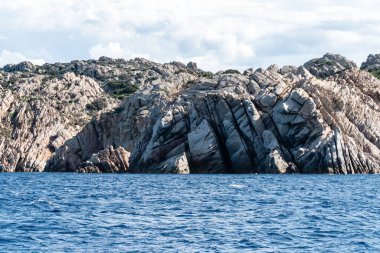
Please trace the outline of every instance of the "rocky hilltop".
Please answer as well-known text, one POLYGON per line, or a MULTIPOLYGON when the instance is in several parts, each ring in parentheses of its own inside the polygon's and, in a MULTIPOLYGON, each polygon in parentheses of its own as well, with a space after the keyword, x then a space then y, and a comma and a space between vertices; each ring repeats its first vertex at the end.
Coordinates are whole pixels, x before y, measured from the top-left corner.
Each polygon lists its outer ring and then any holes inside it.
POLYGON ((370 55, 360 70, 354 63, 339 55, 327 54, 321 58, 312 60, 299 67, 287 66, 280 68, 274 65, 266 69, 248 69, 241 73, 233 69, 212 73, 198 69, 195 63, 183 64, 179 62, 160 64, 138 58, 129 61, 102 57, 98 60, 77 61, 36 66, 28 62, 4 66, 0 71, 0 171, 98 172, 171 173, 380 173, 380 79, 380 55, 370 55))

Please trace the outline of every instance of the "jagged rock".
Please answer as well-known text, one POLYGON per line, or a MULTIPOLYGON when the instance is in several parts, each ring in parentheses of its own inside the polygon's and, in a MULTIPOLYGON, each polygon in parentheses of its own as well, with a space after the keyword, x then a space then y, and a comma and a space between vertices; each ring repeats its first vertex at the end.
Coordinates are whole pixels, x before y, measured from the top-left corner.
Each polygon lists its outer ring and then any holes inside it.
POLYGON ((108 63, 113 61, 113 59, 109 57, 103 56, 102 55, 99 59, 99 62, 103 62, 108 63))
POLYGON ((294 66, 287 65, 289 66, 285 66, 283 67, 279 70, 280 74, 285 75, 288 73, 293 74, 297 74, 298 70, 298 67, 294 66))
POLYGON ((188 162, 186 155, 186 153, 182 153, 182 154, 170 158, 166 160, 162 163, 156 169, 152 169, 152 172, 157 171, 157 173, 172 174, 189 174, 190 172, 188 162))
POLYGON ((16 71, 23 72, 31 72, 35 71, 37 67, 32 63, 30 62, 25 61, 18 64, 8 64, 3 67, 3 70, 7 72, 18 72, 16 71))
POLYGON ((46 64, 28 72, 0 70, 0 115, 1 119, 0 171, 43 171, 157 173, 322 173, 380 173, 380 81, 367 72, 357 69, 354 63, 338 55, 327 54, 322 58, 313 60, 300 67, 286 66, 282 68, 273 65, 266 69, 247 69, 243 75, 233 70, 221 71, 212 75, 188 65, 177 62, 158 64, 139 58, 127 61, 105 57, 95 60, 66 63, 46 64), (120 98, 124 99, 119 102, 111 96, 120 98))
POLYGON ((269 152, 265 160, 266 170, 267 173, 285 173, 287 169, 290 165, 285 160, 281 151, 281 149, 276 138, 272 132, 268 130, 264 130, 262 138, 263 138, 264 146, 269 152))
POLYGON ((310 73, 320 78, 325 78, 332 75, 336 74, 345 70, 358 68, 357 67, 355 63, 340 55, 336 54, 325 54, 322 58, 314 59, 304 64, 304 67, 309 70, 310 73))
POLYGON ((124 148, 120 147, 114 150, 113 146, 109 146, 107 149, 103 150, 98 153, 92 155, 90 159, 85 162, 77 171, 80 172, 99 172, 103 173, 128 172, 129 166, 129 161, 130 153, 125 150, 124 148))
POLYGON ((367 59, 365 63, 364 61, 361 66, 361 69, 364 70, 370 71, 375 69, 379 69, 380 67, 380 54, 370 54, 367 59))
POLYGON ((245 70, 244 69, 243 75, 250 76, 252 76, 254 74, 255 70, 253 68, 249 68, 245 70))
POLYGON ((196 70, 198 69, 197 64, 193 62, 189 62, 187 65, 187 67, 191 69, 196 70))

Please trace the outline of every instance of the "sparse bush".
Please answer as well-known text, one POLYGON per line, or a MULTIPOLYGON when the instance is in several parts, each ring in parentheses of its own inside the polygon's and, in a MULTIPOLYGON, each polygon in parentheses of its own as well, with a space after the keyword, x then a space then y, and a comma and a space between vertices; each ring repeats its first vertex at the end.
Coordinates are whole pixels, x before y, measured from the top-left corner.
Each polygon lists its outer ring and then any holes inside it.
POLYGON ((86 109, 90 111, 98 111, 102 110, 107 107, 107 102, 105 98, 99 98, 93 101, 93 102, 86 105, 86 109))
POLYGON ((96 106, 92 103, 90 103, 86 105, 86 109, 90 111, 96 111, 97 110, 96 106))
POLYGON ((214 77, 214 73, 213 73, 209 71, 205 71, 200 73, 201 77, 208 78, 210 79, 214 77))
POLYGON ((223 74, 241 74, 238 70, 230 69, 229 69, 225 71, 224 70, 223 74))
POLYGON ((112 95, 111 93, 112 97, 113 97, 120 100, 123 100, 129 97, 131 95, 127 94, 117 94, 113 93, 112 95))
POLYGON ((131 94, 138 90, 138 86, 126 81, 110 81, 112 82, 108 82, 107 85, 109 89, 112 96, 118 99, 120 99, 122 100, 127 97, 131 94))
POLYGON ((377 68, 369 70, 370 73, 375 77, 379 79, 380 79, 380 68, 377 68))

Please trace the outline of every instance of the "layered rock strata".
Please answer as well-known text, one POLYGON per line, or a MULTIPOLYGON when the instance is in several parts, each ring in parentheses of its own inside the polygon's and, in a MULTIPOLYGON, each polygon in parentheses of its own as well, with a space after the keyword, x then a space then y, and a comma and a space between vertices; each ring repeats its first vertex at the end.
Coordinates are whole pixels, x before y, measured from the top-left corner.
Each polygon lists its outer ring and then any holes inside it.
POLYGON ((366 70, 374 61, 371 57, 360 71, 354 63, 339 55, 327 54, 321 58, 312 60, 299 67, 287 66, 280 68, 274 65, 266 69, 249 69, 241 73, 231 70, 215 73, 201 71, 193 62, 186 65, 177 62, 159 64, 140 59, 125 61, 102 57, 99 61, 84 61, 38 67, 25 63, 19 66, 6 66, 1 73, 2 87, 1 115, 3 136, 0 150, 1 168, 5 171, 113 172, 152 173, 338 173, 346 174, 380 172, 380 81, 366 70), (61 77, 42 82, 44 76, 57 71, 61 77), (55 107, 58 100, 65 104, 61 112, 55 107), (38 99, 30 101, 21 98, 37 94, 38 99), (74 104, 64 103, 75 98, 74 104), (15 82, 5 85, 12 77, 15 82))

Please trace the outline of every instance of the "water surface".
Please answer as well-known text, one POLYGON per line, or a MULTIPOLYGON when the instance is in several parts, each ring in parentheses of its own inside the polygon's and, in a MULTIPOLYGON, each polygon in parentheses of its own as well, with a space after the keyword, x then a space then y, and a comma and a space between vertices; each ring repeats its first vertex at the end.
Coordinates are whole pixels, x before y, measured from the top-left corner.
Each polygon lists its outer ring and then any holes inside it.
POLYGON ((139 175, 61 174, 13 173, 15 174, 0 174, 0 252, 18 251, 37 252, 120 252, 131 251, 156 252, 296 252, 380 252, 380 175, 352 175, 348 176, 316 175, 192 175, 185 176, 173 175, 139 175))

